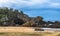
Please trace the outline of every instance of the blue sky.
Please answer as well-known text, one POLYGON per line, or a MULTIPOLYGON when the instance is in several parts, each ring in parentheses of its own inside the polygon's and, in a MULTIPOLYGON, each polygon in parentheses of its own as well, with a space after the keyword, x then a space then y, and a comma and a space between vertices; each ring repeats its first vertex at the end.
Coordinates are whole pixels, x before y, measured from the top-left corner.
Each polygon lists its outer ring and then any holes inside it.
POLYGON ((60 21, 60 0, 0 0, 0 7, 7 7, 16 9, 24 11, 25 14, 27 14, 32 17, 41 16, 45 19, 43 20, 50 21, 56 21, 56 20, 60 21))

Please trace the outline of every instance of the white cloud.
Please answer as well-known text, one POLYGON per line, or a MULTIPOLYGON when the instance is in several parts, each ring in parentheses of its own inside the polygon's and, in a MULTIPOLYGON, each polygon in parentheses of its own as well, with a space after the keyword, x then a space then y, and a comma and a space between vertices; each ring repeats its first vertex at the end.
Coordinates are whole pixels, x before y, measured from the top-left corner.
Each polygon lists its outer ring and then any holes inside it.
POLYGON ((53 3, 53 2, 51 2, 51 0, 29 0, 27 1, 27 0, 0 0, 0 7, 12 7, 12 6, 15 6, 15 7, 20 7, 21 9, 22 7, 34 7, 35 8, 35 7, 45 7, 45 6, 48 6, 48 7, 57 7, 57 6, 60 6, 60 3, 53 3), (45 4, 45 3, 47 3, 45 4), (36 6, 34 7, 34 6, 36 6))
POLYGON ((23 0, 0 0, 0 6, 8 6, 9 7, 13 5, 11 4, 15 4, 15 5, 23 7, 28 6, 33 6, 38 4, 42 4, 48 2, 50 0, 31 0, 27 1, 23 0))
POLYGON ((48 0, 30 0, 28 4, 36 5, 37 4, 42 4, 48 2, 48 0))
POLYGON ((60 5, 60 3, 50 3, 50 6, 55 7, 59 7, 60 5))

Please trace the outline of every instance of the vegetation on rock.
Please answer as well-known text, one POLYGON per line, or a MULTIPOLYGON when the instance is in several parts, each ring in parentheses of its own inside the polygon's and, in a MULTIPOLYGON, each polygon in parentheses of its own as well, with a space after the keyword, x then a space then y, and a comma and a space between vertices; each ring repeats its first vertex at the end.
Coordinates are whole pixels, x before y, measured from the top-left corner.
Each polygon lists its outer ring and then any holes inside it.
POLYGON ((58 28, 60 28, 60 22, 58 21, 53 22, 49 21, 45 21, 44 22, 43 17, 39 16, 35 17, 30 17, 27 15, 22 12, 24 11, 20 11, 12 8, 3 7, 5 8, 0 8, 0 26, 22 26, 35 27, 50 27, 55 28, 53 27, 58 28))

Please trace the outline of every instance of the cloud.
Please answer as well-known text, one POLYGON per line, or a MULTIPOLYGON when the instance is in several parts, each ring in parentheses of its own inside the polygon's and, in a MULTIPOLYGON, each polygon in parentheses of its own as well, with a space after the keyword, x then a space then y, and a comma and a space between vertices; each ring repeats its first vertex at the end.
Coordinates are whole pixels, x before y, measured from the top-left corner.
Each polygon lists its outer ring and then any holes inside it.
POLYGON ((60 3, 50 3, 50 6, 53 7, 60 7, 60 3))
POLYGON ((40 8, 43 7, 41 8, 46 7, 60 7, 60 3, 57 2, 60 0, 53 0, 55 1, 51 0, 0 0, 0 7, 12 7, 17 8, 15 7, 22 8, 26 7, 35 8, 40 8))
POLYGON ((42 4, 48 2, 50 0, 28 0, 30 1, 24 0, 0 0, 0 6, 8 6, 8 7, 13 5, 10 4, 12 4, 23 7, 28 6, 34 6, 38 4, 42 4))

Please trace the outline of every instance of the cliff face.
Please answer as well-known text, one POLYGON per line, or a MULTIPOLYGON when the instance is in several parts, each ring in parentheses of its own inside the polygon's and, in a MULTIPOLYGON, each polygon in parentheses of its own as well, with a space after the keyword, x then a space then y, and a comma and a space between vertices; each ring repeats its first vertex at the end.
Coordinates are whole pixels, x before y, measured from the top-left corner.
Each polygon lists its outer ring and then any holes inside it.
POLYGON ((22 23, 27 23, 25 22, 29 21, 29 19, 30 19, 28 15, 25 14, 21 11, 19 11, 15 9, 15 10, 12 8, 0 8, 0 24, 1 22, 0 26, 14 26, 19 25, 17 26, 24 24, 22 23))
POLYGON ((0 8, 0 26, 29 26, 27 27, 31 26, 29 27, 35 27, 43 24, 43 18, 40 16, 34 17, 30 17, 26 14, 23 13, 23 11, 19 11, 15 9, 15 11, 13 8, 9 8, 5 7, 6 8, 0 8))

